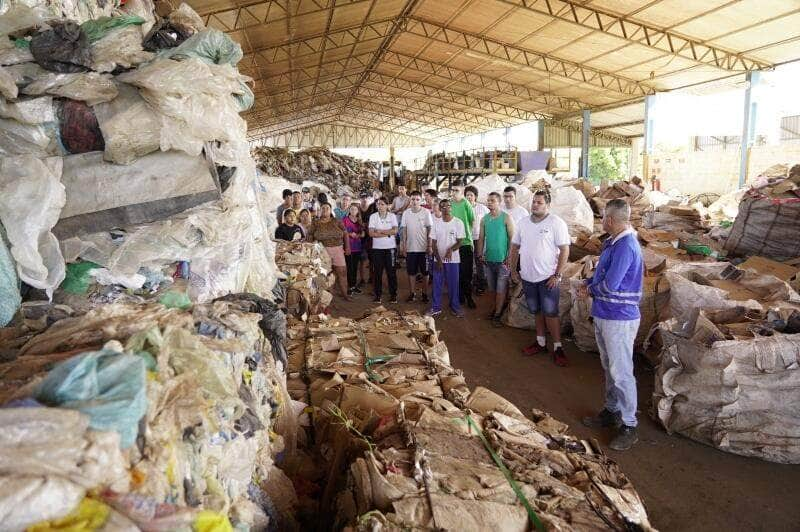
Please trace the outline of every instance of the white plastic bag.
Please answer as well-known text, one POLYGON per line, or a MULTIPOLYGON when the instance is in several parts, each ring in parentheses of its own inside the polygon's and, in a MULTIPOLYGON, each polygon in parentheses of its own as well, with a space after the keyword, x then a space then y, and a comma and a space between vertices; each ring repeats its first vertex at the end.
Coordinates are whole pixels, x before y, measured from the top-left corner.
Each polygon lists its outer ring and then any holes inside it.
POLYGON ((28 99, 17 102, 10 102, 0 99, 0 117, 12 119, 25 124, 36 125, 56 121, 56 115, 52 96, 43 96, 36 98, 28 99))
POLYGON ((65 265, 58 241, 51 231, 58 219, 66 200, 65 190, 60 181, 63 160, 59 157, 42 160, 32 156, 0 157, 0 218, 7 232, 8 239, 11 244, 11 252, 17 264, 17 269, 21 280, 34 287, 46 290, 51 298, 53 291, 65 278, 65 265))
POLYGON ((51 73, 36 80, 23 88, 22 93, 30 95, 48 94, 86 102, 90 107, 100 103, 110 101, 116 97, 118 92, 112 78, 108 75, 99 74, 95 72, 88 72, 84 73, 51 73))
POLYGON ((115 29, 111 31, 96 42, 91 45, 92 61, 92 69, 97 72, 111 72, 118 67, 129 68, 152 59, 156 54, 143 50, 142 45, 143 34, 141 26, 131 25, 115 29))
POLYGON ((6 99, 16 99, 18 95, 18 89, 15 82, 14 77, 10 72, 1 66, 0 67, 0 95, 6 99))
POLYGON ((561 187, 552 191, 551 200, 551 208, 552 212, 564 219, 570 228, 573 234, 575 229, 583 229, 591 233, 594 231, 594 215, 591 207, 583 194, 573 187, 561 187))
POLYGON ((124 84, 118 84, 118 96, 109 102, 100 104, 94 107, 95 114, 105 142, 105 160, 120 164, 129 164, 140 157, 159 150, 161 133, 161 117, 142 99, 137 88, 124 84))

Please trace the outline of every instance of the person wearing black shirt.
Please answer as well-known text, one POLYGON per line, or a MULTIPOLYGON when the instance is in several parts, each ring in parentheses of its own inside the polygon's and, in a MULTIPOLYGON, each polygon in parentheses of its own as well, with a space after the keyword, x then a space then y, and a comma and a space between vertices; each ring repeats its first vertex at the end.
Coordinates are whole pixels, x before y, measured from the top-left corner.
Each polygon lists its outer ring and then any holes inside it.
POLYGON ((277 227, 275 233, 275 238, 288 241, 299 241, 305 238, 304 232, 300 225, 296 225, 296 215, 293 209, 286 209, 284 212, 284 222, 277 227))

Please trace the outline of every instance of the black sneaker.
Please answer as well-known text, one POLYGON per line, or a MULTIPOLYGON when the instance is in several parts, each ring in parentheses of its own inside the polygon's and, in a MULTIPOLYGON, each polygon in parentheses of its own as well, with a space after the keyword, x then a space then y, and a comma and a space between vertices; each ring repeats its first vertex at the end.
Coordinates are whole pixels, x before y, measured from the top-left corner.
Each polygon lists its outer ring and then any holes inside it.
POLYGON ((428 303, 429 301, 428 295, 427 294, 423 292, 421 296, 421 301, 424 303, 428 303))
POLYGON ((620 413, 614 413, 604 408, 604 409, 594 416, 586 417, 582 418, 582 424, 588 427, 593 428, 620 427, 621 423, 620 413))
POLYGON ((390 299, 389 303, 394 304, 398 303, 398 299, 396 295, 394 295, 390 297, 390 299))
POLYGON ((406 299, 407 304, 408 303, 411 303, 415 301, 416 297, 415 298, 415 293, 412 292, 406 299))
POLYGON ((473 309, 476 308, 476 304, 472 297, 470 296, 469 295, 466 299, 466 303, 468 307, 469 308, 473 309))
POLYGON ((494 310, 493 309, 487 317, 487 320, 494 320, 498 318, 498 316, 496 315, 494 310))
POLYGON ((496 316, 491 320, 492 322, 492 326, 496 328, 500 328, 503 327, 503 324, 500 316, 496 316))
POLYGON ((609 447, 614 450, 621 451, 629 450, 634 444, 638 442, 638 437, 637 428, 625 425, 622 425, 614 439, 610 442, 609 447))
POLYGON ((362 294, 362 290, 357 286, 352 289, 353 294, 362 294))
POLYGON ((377 296, 376 295, 373 299, 373 302, 376 303, 380 303, 381 301, 381 297, 377 296))

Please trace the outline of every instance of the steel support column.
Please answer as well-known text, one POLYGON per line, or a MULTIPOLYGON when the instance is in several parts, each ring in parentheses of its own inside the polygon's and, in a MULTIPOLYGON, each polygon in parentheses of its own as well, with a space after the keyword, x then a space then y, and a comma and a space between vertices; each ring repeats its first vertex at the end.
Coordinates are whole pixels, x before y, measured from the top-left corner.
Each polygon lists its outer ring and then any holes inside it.
POLYGON ((590 119, 590 109, 584 109, 582 113, 581 159, 580 174, 578 176, 588 180, 589 174, 589 150, 591 130, 590 119))
POLYGON ((545 135, 544 131, 545 131, 545 120, 537 120, 537 151, 543 151, 545 148, 544 139, 545 135))
POLYGON ((759 84, 760 78, 760 71, 751 71, 746 73, 747 87, 745 91, 744 104, 743 126, 741 140, 739 183, 740 188, 744 186, 748 178, 749 162, 751 150, 755 137, 755 126, 757 118, 757 113, 758 103, 757 99, 753 94, 753 89, 759 84))
POLYGON ((650 157, 652 156, 654 143, 654 121, 655 95, 650 95, 645 97, 644 137, 643 158, 643 173, 642 177, 643 181, 651 181, 655 176, 651 175, 650 166, 650 157))

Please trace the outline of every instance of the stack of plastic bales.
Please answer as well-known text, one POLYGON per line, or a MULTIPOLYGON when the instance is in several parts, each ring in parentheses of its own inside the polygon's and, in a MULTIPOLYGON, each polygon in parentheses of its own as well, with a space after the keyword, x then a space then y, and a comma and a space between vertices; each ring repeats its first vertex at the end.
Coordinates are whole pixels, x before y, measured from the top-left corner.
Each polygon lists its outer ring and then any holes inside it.
POLYGON ((652 530, 637 492, 615 464, 590 443, 567 435, 567 427, 539 410, 527 419, 514 405, 484 387, 469 390, 461 373, 451 367, 446 346, 439 340, 432 321, 413 313, 401 314, 378 307, 363 319, 317 319, 291 324, 290 371, 297 369, 301 357, 308 384, 308 400, 313 410, 314 461, 322 471, 307 471, 294 483, 315 482, 322 488, 315 513, 321 526, 336 529, 349 525, 359 530, 438 530, 623 529, 652 530))
POLYGON ((16 274, 22 282, 51 296, 66 277, 85 274, 89 285, 105 287, 97 303, 116 301, 121 292, 137 291, 147 296, 169 284, 175 276, 185 278, 190 299, 205 302, 225 294, 246 291, 268 296, 275 282, 274 247, 266 233, 267 213, 260 203, 255 168, 246 139, 246 123, 238 114, 252 105, 253 93, 235 66, 242 57, 241 47, 222 32, 205 28, 199 16, 184 4, 163 19, 154 15, 149 0, 103 3, 103 9, 83 1, 79 7, 42 0, 0 6, 0 91, 0 220, 5 229, 16 274))
POLYGON ((2 459, 0 480, 6 488, 0 495, 0 517, 6 530, 23 529, 38 522, 56 519, 79 519, 87 504, 104 517, 95 523, 108 525, 110 510, 130 521, 134 530, 188 530, 202 519, 229 520, 243 529, 264 529, 292 517, 278 514, 268 494, 285 477, 273 465, 274 456, 295 446, 294 418, 276 355, 263 334, 276 332, 268 329, 269 309, 251 312, 258 300, 246 295, 232 295, 222 300, 182 310, 156 303, 103 305, 82 316, 62 319, 21 346, 14 361, 0 364, 0 399, 7 407, 0 410, 2 459))

